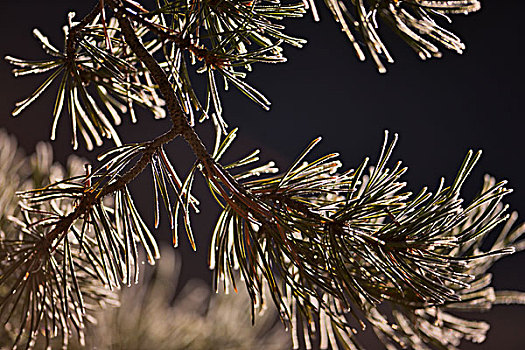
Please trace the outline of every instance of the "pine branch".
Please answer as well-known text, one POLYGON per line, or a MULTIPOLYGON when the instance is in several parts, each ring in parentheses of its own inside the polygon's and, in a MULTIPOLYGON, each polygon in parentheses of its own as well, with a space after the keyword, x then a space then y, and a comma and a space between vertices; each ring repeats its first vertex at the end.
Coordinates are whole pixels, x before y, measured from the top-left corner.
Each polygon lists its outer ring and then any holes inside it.
POLYGON ((76 44, 79 36, 84 28, 94 21, 96 17, 100 15, 101 9, 101 3, 103 3, 103 0, 99 0, 99 3, 96 4, 90 12, 90 13, 83 17, 80 22, 69 28, 68 35, 66 41, 66 55, 69 59, 69 64, 74 64, 74 60, 76 48, 76 44))
MULTIPOLYGON (((469 152, 453 184, 445 188, 443 179, 434 195, 423 189, 415 198, 409 193, 400 193, 405 184, 398 180, 406 170, 397 164, 390 170, 386 165, 396 140, 388 145, 386 140, 376 166, 372 167, 368 176, 364 176, 367 160, 356 169, 337 174, 340 163, 335 160, 338 155, 328 155, 310 163, 301 163, 308 152, 320 140, 315 140, 283 175, 242 182, 271 210, 271 222, 249 207, 224 197, 223 210, 215 228, 209 262, 215 273, 216 289, 222 282, 227 292, 231 286, 237 291, 235 270, 239 270, 252 298, 252 308, 261 303, 261 292, 268 289, 284 320, 294 332, 294 347, 298 347, 301 332, 306 345, 320 337, 321 348, 343 346, 360 348, 350 319, 354 319, 364 328, 368 323, 387 347, 421 347, 425 344, 452 349, 462 338, 480 343, 489 327, 481 322, 470 322, 450 315, 445 311, 487 309, 498 302, 490 285, 489 267, 498 259, 523 246, 517 240, 525 232, 522 227, 504 228, 497 243, 487 251, 481 251, 481 245, 488 232, 508 218, 500 201, 510 190, 488 178, 483 190, 471 203, 463 206, 459 190, 480 155, 469 152), (379 308, 386 304, 392 309, 398 324, 388 323, 390 316, 379 308), (447 321, 439 326, 428 324, 436 317, 447 321), (455 330, 450 336, 444 337, 441 327, 455 330)), ((271 165, 242 172, 238 177, 243 179, 274 171, 271 165)), ((257 157, 250 155, 229 168, 257 161, 257 157)))
POLYGON ((142 156, 135 164, 135 165, 116 181, 99 191, 94 191, 91 189, 84 194, 79 200, 79 202, 74 211, 69 214, 56 223, 54 228, 46 235, 45 239, 47 247, 51 247, 52 243, 56 240, 60 241, 63 236, 67 233, 73 222, 90 211, 94 204, 100 200, 100 198, 118 191, 124 188, 142 172, 151 161, 152 155, 163 145, 173 140, 178 135, 174 127, 170 131, 160 136, 147 144, 142 152, 142 156))
MULTIPOLYGON (((498 258, 523 248, 523 227, 505 227, 494 245, 487 252, 480 249, 485 236, 508 217, 500 201, 511 190, 489 178, 479 196, 464 206, 460 197, 461 187, 480 155, 469 152, 453 183, 445 188, 444 179, 433 195, 424 188, 417 196, 402 191, 405 185, 400 179, 406 170, 399 162, 390 169, 387 164, 398 136, 389 144, 387 135, 377 163, 365 176, 368 158, 356 169, 341 172, 337 154, 330 154, 308 163, 304 160, 321 138, 314 140, 284 173, 278 174, 272 162, 235 174, 234 169, 258 161, 257 151, 229 165, 221 166, 221 158, 235 138, 236 129, 227 134, 215 77, 220 75, 266 109, 270 101, 243 80, 253 62, 283 62, 281 43, 300 46, 304 43, 283 33, 283 26, 274 22, 286 17, 300 17, 304 11, 300 5, 283 5, 277 1, 217 1, 167 2, 150 12, 134 1, 104 0, 76 25, 70 20, 65 51, 60 53, 40 32, 34 31, 51 60, 34 62, 8 57, 18 74, 53 72, 31 96, 16 105, 14 116, 28 106, 62 74, 55 105, 52 138, 65 103, 72 121, 74 149, 78 145, 77 132, 83 136, 89 149, 102 143, 101 135, 113 139, 117 147, 99 157, 101 163, 94 171, 46 184, 41 188, 21 193, 20 209, 7 234, 0 234, 2 248, 0 309, 10 323, 14 316, 20 324, 14 344, 25 341, 30 349, 43 328, 47 342, 59 330, 65 345, 72 328, 81 336, 85 311, 84 296, 101 301, 105 295, 92 285, 94 281, 110 288, 138 281, 139 245, 151 264, 159 255, 158 245, 135 207, 128 186, 148 165, 152 168, 156 227, 162 201, 169 214, 174 246, 178 244, 178 221, 181 216, 190 244, 196 249, 189 214, 199 203, 191 193, 194 176, 200 171, 223 209, 211 239, 210 265, 215 271, 216 288, 237 289, 236 280, 241 276, 252 301, 252 319, 264 300, 264 291, 268 289, 284 323, 291 326, 295 348, 319 339, 321 348, 358 347, 356 323, 363 328, 368 324, 387 347, 453 348, 463 339, 481 342, 487 330, 486 323, 464 320, 448 314, 448 310, 490 308, 494 303, 523 302, 523 294, 507 292, 494 294, 487 270, 498 258), (126 102, 134 122, 133 104, 143 105, 159 116, 169 115, 173 127, 152 141, 122 145, 113 125, 120 123, 120 115, 128 111, 122 102, 126 102), (182 181, 163 146, 181 135, 197 158, 195 164, 182 181), (209 152, 194 128, 194 115, 197 111, 215 123, 217 135, 213 152, 209 152), (199 102, 186 67, 202 62, 196 73, 207 73, 207 104, 199 102), (105 8, 112 9, 116 17, 106 21, 105 8), (98 106, 102 102, 112 122, 98 106)), ((463 46, 458 38, 436 25, 427 12, 476 9, 477 1, 455 2, 355 2, 356 22, 342 1, 326 1, 357 50, 361 50, 345 20, 351 19, 380 70, 384 70, 379 55, 389 55, 376 32, 376 15, 382 16, 423 58, 440 54, 429 38, 460 52, 463 46)))
POLYGON ((140 42, 137 36, 121 6, 111 0, 107 3, 113 6, 127 44, 140 61, 144 63, 151 73, 159 89, 166 101, 169 114, 172 121, 175 132, 183 136, 190 146, 199 160, 206 164, 210 163, 209 155, 199 137, 189 125, 176 97, 171 84, 168 80, 163 70, 156 61, 140 42))
MULTIPOLYGON (((92 265, 96 271, 98 266, 102 266, 106 278, 99 274, 98 278, 110 286, 116 282, 117 275, 131 282, 130 276, 131 266, 119 272, 119 266, 112 263, 118 254, 116 249, 106 244, 119 244, 118 240, 112 243, 111 224, 107 223, 103 208, 100 202, 103 197, 114 192, 118 198, 120 192, 126 195, 126 185, 132 180, 152 161, 152 157, 160 148, 164 144, 181 135, 186 139, 201 162, 205 165, 205 169, 213 169, 214 173, 220 173, 224 177, 222 172, 212 160, 198 136, 188 124, 164 72, 153 58, 141 44, 127 19, 118 9, 116 12, 121 24, 124 36, 130 48, 151 72, 167 102, 167 107, 174 126, 169 132, 142 146, 137 151, 143 155, 126 174, 113 181, 103 179, 109 175, 114 178, 118 173, 106 173, 102 175, 102 180, 93 185, 85 187, 80 187, 73 182, 68 181, 64 183, 70 186, 67 191, 59 189, 60 183, 50 186, 46 189, 35 191, 26 198, 33 203, 41 203, 49 198, 73 196, 78 203, 73 210, 65 216, 61 215, 33 223, 28 224, 32 226, 53 227, 43 237, 37 236, 33 246, 34 251, 24 257, 14 266, 26 265, 26 276, 32 276, 31 270, 41 261, 47 261, 49 254, 57 251, 64 240, 66 249, 70 243, 66 236, 71 230, 76 231, 73 225, 79 219, 83 220, 82 228, 77 238, 80 242, 79 250, 85 250, 87 242, 82 243, 86 225, 101 222, 93 226, 97 242, 96 245, 106 256, 111 265, 106 267, 105 256, 99 261, 93 253, 89 253, 92 265), (97 227, 101 224, 105 234, 97 227)), ((38 328, 38 317, 31 316, 31 327, 28 331, 30 339, 34 339, 33 329, 38 328)), ((10 269, 1 279, 7 281, 14 271, 10 269)), ((70 314, 66 307, 62 310, 66 319, 70 314)), ((91 183, 92 174, 88 174, 85 183, 91 183)), ((22 327, 15 345, 23 333, 24 328, 22 327)), ((98 169, 94 174, 100 175, 104 171, 98 169)), ((12 288, 16 289, 20 282, 15 282, 12 288)), ((71 278, 76 281, 76 274, 72 273, 71 278)), ((7 305, 8 298, 3 300, 2 304, 7 305)), ((125 255, 129 254, 126 242, 125 255)), ((76 292, 80 295, 81 291, 76 287, 76 292)), ((28 289, 29 295, 34 295, 32 291, 28 289)), ((66 275, 62 283, 67 283, 66 275)), ((119 199, 119 203, 127 199, 119 199)), ((105 168, 109 167, 110 163, 106 164, 105 168)), ((34 209, 28 209, 29 214, 34 209)), ((127 233, 125 239, 129 242, 127 233)), ((135 274, 139 271, 135 267, 135 274)), ((129 207, 132 211, 136 209, 129 207)), ((126 226, 135 224, 130 223, 126 226)), ((148 243, 143 244, 147 247, 148 243)))
MULTIPOLYGON (((0 333, 0 347, 16 346, 17 342, 30 348, 36 345, 49 343, 52 338, 60 338, 66 345, 71 331, 76 331, 82 343, 84 318, 90 319, 95 308, 115 302, 114 293, 103 287, 96 277, 96 273, 90 269, 89 257, 70 253, 78 248, 78 242, 68 237, 65 244, 57 246, 52 254, 42 254, 40 260, 31 259, 31 255, 39 251, 45 238, 40 228, 48 222, 73 209, 73 201, 68 198, 58 198, 40 205, 27 206, 22 204, 17 207, 17 197, 9 197, 2 208, 2 214, 8 214, 7 220, 0 220, 0 307, 0 317, 5 328, 0 333), (81 288, 82 294, 78 293, 81 288)), ((69 157, 67 169, 53 162, 51 147, 42 143, 38 144, 35 154, 21 163, 20 154, 13 143, 0 131, 1 157, 6 168, 0 168, 0 181, 7 192, 31 188, 46 186, 60 178, 73 176, 82 171, 82 160, 73 156, 69 157)))
MULTIPOLYGON (((194 154, 202 165, 206 176, 217 185, 220 180, 230 191, 239 195, 241 201, 250 202, 251 194, 246 191, 228 172, 223 170, 218 164, 214 162, 197 134, 189 124, 174 93, 174 90, 166 75, 155 59, 151 55, 140 42, 133 29, 122 8, 110 0, 108 3, 115 7, 116 14, 127 42, 131 49, 150 71, 167 103, 167 108, 175 129, 181 134, 191 148, 194 154)), ((264 208, 259 210, 264 212, 264 208)))
MULTIPOLYGON (((447 1, 443 0, 428 1, 414 0, 388 0, 382 1, 370 0, 345 1, 335 0, 323 0, 353 46, 359 59, 364 62, 366 56, 364 52, 367 51, 372 58, 379 72, 384 74, 386 70, 383 61, 393 64, 394 60, 382 39, 379 30, 380 20, 384 21, 399 37, 415 51, 422 60, 429 59, 433 57, 439 58, 442 54, 435 43, 460 54, 465 50, 465 45, 456 35, 440 26, 433 17, 442 17, 450 23, 449 14, 469 14, 480 10, 480 2, 476 0, 447 1), (365 43, 360 43, 360 38, 365 43)), ((314 1, 310 0, 309 4, 314 14, 314 18, 318 19, 314 1)))

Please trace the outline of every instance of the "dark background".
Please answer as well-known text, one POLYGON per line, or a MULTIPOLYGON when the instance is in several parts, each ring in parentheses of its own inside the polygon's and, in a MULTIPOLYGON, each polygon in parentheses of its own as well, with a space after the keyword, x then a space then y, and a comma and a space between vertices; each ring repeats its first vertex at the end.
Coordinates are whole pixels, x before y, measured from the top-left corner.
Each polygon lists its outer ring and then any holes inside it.
MULTIPOLYGON (((322 135, 324 140, 317 148, 316 153, 340 152, 345 169, 356 166, 367 155, 377 157, 385 129, 399 133, 400 139, 392 160, 401 159, 410 169, 405 178, 414 192, 426 184, 434 189, 442 175, 451 181, 468 149, 483 149, 483 156, 466 187, 465 197, 470 198, 481 185, 483 174, 490 173, 498 179, 507 179, 515 192, 505 200, 514 209, 525 213, 525 187, 523 153, 523 66, 523 1, 495 1, 483 1, 482 12, 468 16, 456 16, 450 28, 466 42, 467 50, 462 56, 445 50, 443 58, 421 62, 410 49, 386 30, 387 44, 396 60, 385 75, 378 74, 372 62, 359 62, 344 36, 319 1, 322 23, 314 23, 309 15, 301 20, 287 21, 289 32, 310 40, 305 49, 286 48, 289 63, 277 65, 258 65, 248 79, 273 102, 271 112, 265 112, 235 90, 223 93, 226 119, 231 126, 240 126, 240 135, 236 147, 237 152, 245 153, 254 148, 261 148, 263 160, 274 159, 283 170, 313 138, 322 135)), ((30 32, 35 26, 49 36, 58 47, 62 41, 61 27, 65 24, 67 11, 74 10, 80 16, 88 12, 94 1, 2 1, 0 5, 1 56, 8 54, 25 58, 44 58, 39 46, 30 32)), ((53 99, 53 87, 38 101, 15 119, 10 116, 14 103, 29 95, 44 77, 14 79, 7 64, 0 62, 1 83, 0 126, 17 136, 20 144, 28 153, 33 152, 36 143, 49 137, 53 99)), ((487 341, 479 346, 464 345, 464 349, 521 349, 525 347, 525 308, 520 306, 496 307, 488 314, 480 315, 493 324, 487 341)), ((194 217, 198 248, 197 254, 191 251, 186 240, 182 239, 183 280, 193 277, 211 278, 206 265, 207 245, 218 210, 203 191, 200 196, 203 213, 194 217)), ((525 253, 501 260, 493 270, 495 288, 525 290, 524 271, 525 253)), ((145 113, 137 126, 125 121, 119 130, 124 142, 149 140, 170 127, 168 121, 155 121, 145 113)), ((144 176, 132 186, 139 205, 147 219, 152 222, 150 179, 144 176)), ((53 144, 57 159, 63 162, 70 151, 68 121, 65 117, 60 123, 58 140, 53 144)), ((173 160, 183 168, 192 160, 187 147, 177 143, 170 148, 173 160)), ((169 230, 163 226, 158 232, 159 237, 169 240, 169 230)), ((100 149, 90 153, 82 150, 78 153, 93 160, 100 149)), ((209 127, 203 126, 198 128, 207 136, 209 127)))

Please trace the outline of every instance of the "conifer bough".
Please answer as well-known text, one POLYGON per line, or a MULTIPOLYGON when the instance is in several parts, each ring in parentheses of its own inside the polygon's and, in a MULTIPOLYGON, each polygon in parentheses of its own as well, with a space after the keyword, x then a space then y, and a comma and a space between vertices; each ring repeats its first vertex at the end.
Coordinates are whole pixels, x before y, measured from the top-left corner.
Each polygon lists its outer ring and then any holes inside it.
MULTIPOLYGON (((64 50, 57 49, 38 29, 33 32, 50 58, 37 62, 6 56, 16 75, 47 73, 44 83, 14 108, 13 115, 18 115, 56 81, 58 86, 50 138, 55 139, 58 120, 66 114, 71 119, 73 148, 78 148, 80 134, 88 150, 102 144, 105 137, 117 146, 99 157, 99 166, 20 193, 19 208, 0 218, 0 315, 14 347, 49 343, 57 336, 67 348, 68 338, 75 334, 82 340, 85 324, 94 305, 107 303, 113 296, 100 285, 110 289, 137 283, 141 249, 151 264, 160 256, 156 241, 136 207, 127 185, 149 166, 154 186, 153 203, 156 227, 163 207, 170 219, 174 247, 182 230, 195 250, 190 218, 200 204, 191 191, 195 175, 203 175, 222 210, 211 238, 209 265, 215 271, 216 290, 245 288, 250 297, 253 321, 267 303, 273 303, 291 334, 294 347, 359 349, 359 332, 369 326, 387 348, 452 349, 463 340, 482 342, 489 327, 485 322, 462 319, 452 312, 486 310, 498 303, 525 303, 525 297, 518 291, 493 291, 489 269, 498 258, 524 248, 523 225, 515 226, 517 214, 509 215, 501 200, 511 190, 487 175, 481 193, 468 204, 460 198, 460 189, 481 154, 469 152, 450 186, 443 179, 435 191, 406 192, 401 177, 406 170, 399 162, 391 166, 388 162, 397 139, 385 133, 385 142, 373 167, 367 157, 356 169, 342 170, 336 153, 310 161, 308 154, 321 139, 314 140, 285 172, 279 173, 272 162, 257 166, 258 150, 229 165, 220 160, 236 137, 237 129, 229 130, 223 117, 219 88, 234 86, 264 108, 269 108, 269 99, 245 81, 254 62, 284 63, 283 45, 303 46, 305 40, 285 34, 282 18, 303 16, 309 8, 315 19, 319 18, 313 0, 301 2, 276 1, 187 0, 147 3, 128 0, 100 0, 89 14, 76 23, 74 13, 68 17, 64 50), (136 122, 136 106, 150 110, 156 118, 170 117, 173 127, 155 139, 135 144, 123 144, 116 128, 125 116, 136 122), (196 156, 195 165, 181 177, 164 146, 181 135, 196 156), (209 119, 216 128, 215 144, 208 151, 193 126, 209 119), (489 249, 482 245, 486 236, 495 230, 501 231, 489 249), (205 81, 205 91, 196 90, 195 78, 205 81)), ((387 24, 424 59, 441 55, 437 44, 461 53, 464 46, 456 36, 439 26, 432 17, 478 10, 478 1, 324 1, 362 59, 370 55, 381 73, 385 71, 380 56, 393 61, 377 32, 380 21, 387 24)))

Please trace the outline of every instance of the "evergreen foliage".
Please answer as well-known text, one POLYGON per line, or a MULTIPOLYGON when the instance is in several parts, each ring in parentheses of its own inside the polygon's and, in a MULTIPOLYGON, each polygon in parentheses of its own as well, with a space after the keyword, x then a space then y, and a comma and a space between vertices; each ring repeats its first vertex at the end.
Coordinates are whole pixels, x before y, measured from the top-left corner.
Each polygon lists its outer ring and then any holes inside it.
MULTIPOLYGON (((222 210, 211 238, 209 263, 215 274, 216 290, 245 289, 250 297, 252 322, 258 322, 258 314, 270 302, 276 306, 283 323, 291 330, 293 347, 359 349, 359 332, 370 326, 386 348, 452 349, 463 340, 482 342, 489 325, 457 317, 453 312, 485 310, 498 303, 525 303, 525 296, 518 292, 493 290, 488 269, 501 257, 525 248, 521 235, 525 229, 501 202, 511 190, 488 175, 478 196, 466 204, 461 196, 461 187, 482 153, 469 151, 450 186, 443 180, 433 193, 425 188, 415 195, 405 191, 401 176, 407 171, 399 162, 390 166, 389 159, 397 139, 386 132, 384 144, 373 167, 367 157, 356 169, 342 170, 336 153, 308 161, 310 152, 321 139, 313 140, 286 171, 279 173, 273 162, 258 166, 258 150, 229 165, 221 160, 236 137, 237 129, 229 130, 223 115, 219 88, 233 86, 264 108, 270 107, 269 99, 245 81, 253 64, 285 62, 283 45, 303 46, 306 40, 287 35, 281 19, 301 17, 309 10, 317 17, 314 1, 157 0, 153 4, 127 0, 99 0, 91 12, 77 22, 73 13, 68 18, 63 49, 56 48, 38 29, 33 32, 50 58, 39 62, 6 56, 16 75, 46 73, 46 79, 29 97, 18 103, 12 115, 18 115, 56 81, 58 86, 50 138, 55 139, 57 123, 63 115, 71 118, 73 149, 78 148, 80 134, 88 150, 101 145, 107 137, 116 147, 101 155, 95 170, 89 166, 79 172, 78 161, 72 161, 66 172, 50 166, 49 157, 37 156, 32 169, 15 176, 24 166, 7 136, 0 154, 2 179, 16 178, 12 184, 34 183, 20 186, 18 208, 13 199, 13 185, 0 196, 0 203, 8 203, 0 217, 0 315, 14 346, 34 347, 37 342, 52 343, 57 336, 65 348, 72 333, 82 339, 86 321, 97 304, 111 304, 115 299, 114 288, 137 283, 142 255, 153 265, 160 255, 156 240, 138 211, 127 185, 149 166, 155 191, 152 196, 156 227, 163 210, 169 217, 174 247, 182 230, 195 250, 191 218, 201 204, 191 191, 195 176, 203 175, 222 210), (116 127, 126 115, 136 122, 135 107, 148 109, 157 118, 169 117, 173 127, 153 140, 124 145, 116 127), (195 155, 195 165, 182 176, 165 145, 181 135, 195 155), (215 143, 209 152, 194 129, 196 122, 212 121, 216 132, 215 143), (484 244, 486 235, 498 229, 496 241, 484 244), (206 82, 204 92, 196 89, 198 79, 206 82)), ((432 17, 476 11, 480 4, 474 0, 444 1, 325 1, 362 60, 367 52, 381 73, 385 71, 382 60, 393 61, 377 31, 379 19, 386 23, 424 59, 440 56, 437 44, 461 53, 464 46, 456 36, 438 25, 432 17)), ((43 145, 39 153, 50 151, 43 145)))

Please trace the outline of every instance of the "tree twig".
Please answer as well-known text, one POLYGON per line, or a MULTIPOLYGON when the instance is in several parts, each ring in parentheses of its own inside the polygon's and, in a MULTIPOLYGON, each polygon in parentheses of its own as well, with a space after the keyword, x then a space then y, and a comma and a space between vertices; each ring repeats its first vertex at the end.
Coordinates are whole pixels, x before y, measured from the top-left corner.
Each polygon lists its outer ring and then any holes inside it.
POLYGON ((167 109, 174 126, 176 132, 180 133, 191 148, 194 154, 204 167, 203 171, 206 177, 218 185, 222 184, 227 187, 232 194, 238 197, 244 204, 265 216, 269 215, 268 210, 264 208, 255 200, 252 194, 233 178, 229 172, 224 169, 212 159, 204 144, 194 129, 190 126, 177 98, 175 92, 164 71, 155 59, 146 49, 137 36, 123 7, 114 0, 108 0, 107 4, 115 9, 115 14, 120 24, 122 33, 131 50, 146 67, 150 72, 166 102, 167 109))
POLYGON ((141 158, 136 162, 134 166, 118 179, 100 191, 86 192, 74 210, 69 214, 56 223, 54 228, 46 235, 45 239, 47 247, 51 246, 52 242, 56 239, 61 239, 74 222, 88 210, 101 198, 123 188, 136 178, 145 168, 151 162, 151 157, 160 147, 176 138, 180 134, 176 132, 173 126, 169 131, 151 141, 142 152, 141 158))
POLYGON ((66 41, 66 56, 70 62, 74 62, 75 50, 75 43, 77 39, 78 34, 91 22, 92 22, 101 11, 100 5, 97 1, 97 4, 93 8, 90 13, 89 13, 83 18, 74 26, 69 29, 66 41))

